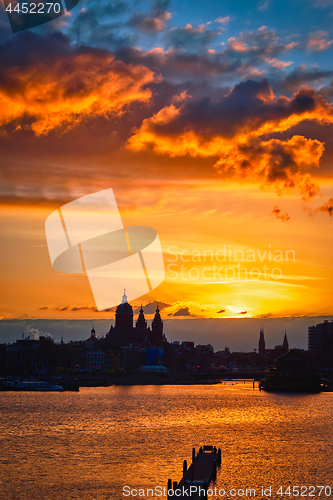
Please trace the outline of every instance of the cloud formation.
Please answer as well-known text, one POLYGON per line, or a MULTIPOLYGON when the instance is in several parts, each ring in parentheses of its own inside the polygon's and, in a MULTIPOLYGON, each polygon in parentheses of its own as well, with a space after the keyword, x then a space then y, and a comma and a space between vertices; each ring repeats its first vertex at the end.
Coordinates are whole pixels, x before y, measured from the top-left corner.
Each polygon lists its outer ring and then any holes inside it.
MULTIPOLYGON (((147 304, 143 305, 142 306, 144 310, 144 313, 148 315, 149 314, 154 314, 158 304, 158 309, 159 307, 160 311, 166 308, 171 306, 171 304, 163 302, 158 302, 158 303, 154 301, 155 302, 148 302, 147 304)), ((134 313, 137 314, 140 312, 141 306, 139 306, 134 309, 134 313)))
POLYGON ((283 222, 289 221, 290 217, 287 212, 283 213, 282 213, 281 209, 280 209, 276 206, 275 206, 271 213, 271 215, 274 215, 283 222))
POLYGON ((209 30, 206 25, 193 26, 189 23, 184 27, 177 27, 170 30, 166 36, 166 46, 184 50, 185 49, 192 53, 193 52, 200 52, 207 49, 213 40, 220 34, 219 30, 209 30))
POLYGON ((115 59, 114 55, 108 51, 84 46, 72 47, 68 38, 59 33, 43 37, 26 31, 6 44, 0 49, 5 51, 5 58, 0 77, 0 126, 15 120, 18 125, 21 119, 28 119, 32 129, 36 135, 46 134, 52 129, 62 127, 72 128, 86 117, 102 115, 107 116, 111 114, 121 115, 133 101, 149 102, 152 94, 147 85, 159 80, 152 70, 140 65, 134 66, 115 59), (30 48, 27 59, 17 52, 17 43, 30 48), (30 54, 34 47, 47 44, 48 51, 38 50, 36 56, 30 54), (12 53, 14 59, 9 59, 12 53))
POLYGON ((263 140, 267 135, 286 131, 306 120, 324 124, 333 123, 332 107, 323 98, 310 89, 302 89, 290 99, 284 96, 275 97, 267 80, 263 79, 259 82, 249 80, 234 86, 227 95, 217 100, 206 97, 201 99, 189 99, 179 105, 172 104, 162 109, 151 118, 144 120, 141 126, 128 141, 128 147, 137 151, 148 149, 173 156, 213 157, 218 158, 214 166, 221 172, 229 172, 241 179, 249 176, 269 185, 274 185, 278 192, 296 187, 301 191, 303 199, 307 199, 315 195, 318 188, 311 179, 309 171, 318 166, 324 150, 324 144, 317 140, 296 135, 286 141, 274 138, 263 140))
POLYGON ((140 14, 133 16, 130 20, 128 24, 130 26, 138 29, 145 32, 149 32, 160 31, 164 30, 166 26, 166 22, 171 18, 171 13, 164 10, 160 8, 156 8, 153 12, 151 16, 147 16, 140 14))
POLYGON ((321 51, 325 50, 329 48, 329 46, 333 44, 333 38, 332 40, 328 40, 328 32, 324 31, 316 31, 318 32, 310 33, 309 38, 307 45, 307 48, 311 51, 321 51))
POLYGON ((84 311, 101 312, 103 313, 108 312, 114 312, 116 309, 116 307, 113 307, 102 310, 102 311, 97 309, 96 306, 89 305, 85 306, 75 305, 71 305, 67 306, 58 306, 54 307, 44 306, 40 307, 39 310, 48 310, 60 312, 73 312, 84 311))
POLYGON ((333 215, 333 198, 330 198, 327 203, 324 204, 316 209, 315 212, 319 211, 327 213, 331 218, 333 215))
POLYGON ((191 313, 189 307, 184 307, 179 309, 174 313, 169 314, 169 316, 175 316, 173 317, 182 316, 187 317, 194 316, 196 316, 195 315, 191 313))

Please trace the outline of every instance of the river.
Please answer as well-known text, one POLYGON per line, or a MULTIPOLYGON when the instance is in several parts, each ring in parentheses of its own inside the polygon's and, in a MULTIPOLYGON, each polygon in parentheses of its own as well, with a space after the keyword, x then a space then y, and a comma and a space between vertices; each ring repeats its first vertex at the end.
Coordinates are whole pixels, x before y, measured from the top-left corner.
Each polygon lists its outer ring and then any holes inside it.
MULTIPOLYGON (((181 477, 183 460, 190 461, 192 448, 210 444, 222 448, 222 464, 218 474, 215 493, 209 497, 214 500, 222 498, 216 491, 223 489, 230 497, 241 498, 243 489, 255 489, 256 498, 270 498, 260 490, 272 486, 272 499, 291 499, 289 495, 276 495, 281 485, 283 493, 289 486, 332 486, 333 466, 333 393, 309 394, 272 394, 252 389, 252 382, 235 381, 216 385, 188 386, 122 386, 103 388, 81 388, 79 393, 34 393, 0 392, 1 485, 1 499, 8 500, 118 500, 126 498, 123 494, 123 486, 138 490, 161 486, 166 487, 168 478, 179 481, 181 477)), ((321 498, 332 498, 327 488, 326 495, 322 492, 321 498)), ((159 498, 145 495, 138 498, 159 498)), ((311 490, 304 490, 306 498, 311 490)))

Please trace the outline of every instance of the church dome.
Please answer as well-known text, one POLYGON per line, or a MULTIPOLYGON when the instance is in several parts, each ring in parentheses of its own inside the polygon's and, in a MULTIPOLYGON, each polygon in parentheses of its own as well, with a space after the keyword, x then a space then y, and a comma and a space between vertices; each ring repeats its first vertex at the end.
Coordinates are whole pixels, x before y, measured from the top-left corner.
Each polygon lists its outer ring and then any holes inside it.
POLYGON ((122 303, 117 306, 116 313, 119 314, 133 314, 133 310, 132 306, 129 303, 125 302, 127 303, 122 303))

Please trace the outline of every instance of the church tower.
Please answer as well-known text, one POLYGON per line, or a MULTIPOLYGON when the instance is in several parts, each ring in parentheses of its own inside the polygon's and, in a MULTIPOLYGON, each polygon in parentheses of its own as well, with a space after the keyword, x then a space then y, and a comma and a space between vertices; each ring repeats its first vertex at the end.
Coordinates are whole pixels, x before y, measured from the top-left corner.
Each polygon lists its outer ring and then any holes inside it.
POLYGON ((260 336, 259 340, 258 349, 259 354, 265 354, 265 344, 264 331, 263 327, 260 327, 260 336))
POLYGON ((127 333, 131 332, 133 328, 133 310, 131 305, 127 302, 126 289, 124 289, 124 294, 122 298, 122 303, 117 306, 115 317, 115 327, 122 332, 127 333))
POLYGON ((163 322, 161 318, 159 309, 157 303, 157 307, 155 315, 152 324, 152 340, 158 343, 162 343, 163 341, 163 322))
POLYGON ((144 312, 141 303, 141 308, 140 310, 138 319, 136 323, 136 328, 141 329, 147 330, 147 323, 145 319, 144 312))
POLYGON ((289 351, 289 345, 286 333, 286 330, 285 333, 283 342, 283 346, 284 352, 285 352, 289 351))

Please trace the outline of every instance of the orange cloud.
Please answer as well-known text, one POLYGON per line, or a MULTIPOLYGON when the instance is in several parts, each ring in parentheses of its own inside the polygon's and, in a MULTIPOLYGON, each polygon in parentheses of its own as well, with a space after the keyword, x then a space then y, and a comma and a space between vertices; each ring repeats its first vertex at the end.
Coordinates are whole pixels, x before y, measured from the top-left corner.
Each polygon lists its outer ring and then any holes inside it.
POLYGON ((230 20, 230 16, 227 16, 223 17, 219 17, 215 19, 215 22, 223 24, 227 24, 230 20))
POLYGON ((289 221, 290 217, 286 211, 284 214, 283 214, 281 209, 276 206, 275 206, 271 213, 271 215, 274 215, 283 222, 289 221))
POLYGON ((269 58, 265 58, 265 61, 273 67, 280 69, 282 69, 291 65, 294 62, 290 61, 286 62, 287 61, 281 61, 275 58, 271 59, 269 58))
POLYGON ((149 148, 159 153, 165 153, 171 156, 186 155, 205 157, 219 157, 214 166, 220 171, 230 171, 239 178, 252 177, 263 180, 265 184, 274 184, 278 192, 291 188, 299 187, 304 200, 314 196, 318 189, 307 172, 315 167, 319 167, 319 162, 324 150, 324 144, 317 140, 309 139, 298 135, 284 141, 276 139, 262 140, 261 136, 287 130, 305 120, 310 120, 322 123, 333 123, 332 109, 321 96, 316 95, 313 90, 301 90, 290 99, 283 96, 275 99, 266 79, 260 83, 248 81, 235 86, 229 94, 216 103, 207 98, 199 101, 187 101, 178 107, 174 104, 164 108, 151 118, 144 120, 141 126, 128 141, 128 147, 137 151, 149 148))
POLYGON ((242 41, 237 39, 236 37, 230 37, 228 40, 228 48, 229 48, 234 51, 241 52, 247 52, 251 50, 254 50, 258 47, 252 46, 254 47, 250 47, 249 45, 242 41))
POLYGON ((72 127, 86 117, 92 115, 107 115, 111 113, 121 115, 131 101, 140 101, 147 102, 151 97, 151 91, 146 85, 158 80, 154 72, 142 65, 134 66, 116 60, 110 52, 91 49, 85 52, 70 53, 49 62, 44 60, 33 65, 17 66, 10 67, 3 70, 2 83, 0 91, 0 125, 4 125, 14 120, 18 120, 27 117, 32 117, 32 129, 36 135, 48 134, 51 130, 61 126, 72 127))
POLYGON ((279 194, 288 189, 298 187, 302 194, 304 200, 308 199, 314 196, 319 189, 310 178, 309 174, 303 173, 314 167, 319 167, 319 161, 324 149, 324 145, 320 142, 316 140, 308 139, 302 136, 293 136, 290 140, 284 141, 273 139, 266 141, 262 141, 255 139, 235 145, 226 158, 222 158, 214 165, 220 170, 226 171, 230 170, 235 173, 237 177, 242 178, 248 177, 260 179, 267 185, 273 184, 279 194))
POLYGON ((333 198, 330 198, 327 203, 324 204, 316 209, 315 212, 320 211, 328 213, 332 218, 333 214, 333 198))
POLYGON ((322 31, 317 31, 319 32, 312 33, 310 34, 307 46, 309 50, 315 51, 319 51, 326 50, 333 42, 333 40, 327 40, 328 32, 322 31))

